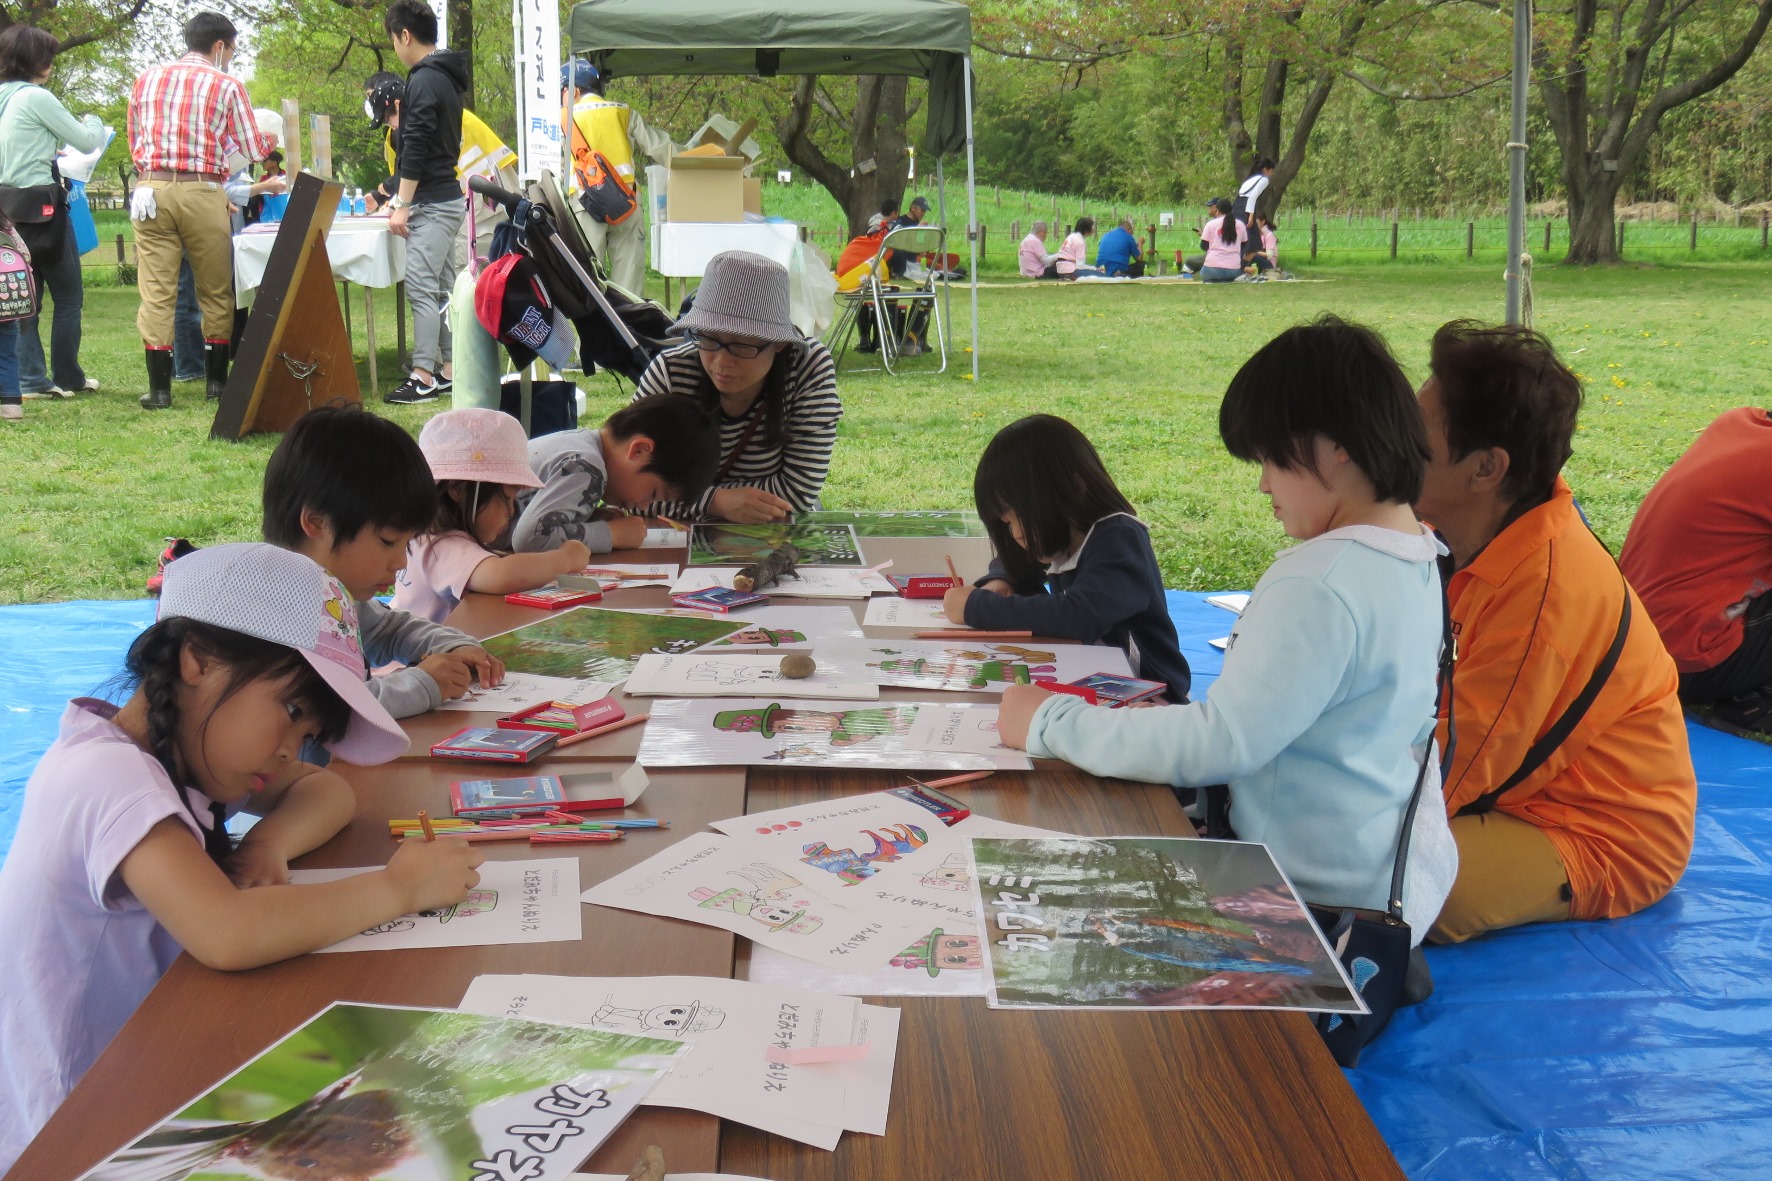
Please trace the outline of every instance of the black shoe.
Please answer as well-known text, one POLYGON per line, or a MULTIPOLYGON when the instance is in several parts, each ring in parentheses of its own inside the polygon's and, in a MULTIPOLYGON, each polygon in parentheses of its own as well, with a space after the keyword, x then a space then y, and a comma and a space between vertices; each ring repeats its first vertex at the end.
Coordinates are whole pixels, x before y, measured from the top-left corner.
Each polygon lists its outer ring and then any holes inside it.
POLYGON ((144 410, 157 410, 170 408, 172 404, 171 389, 173 359, 171 349, 145 349, 145 358, 148 377, 148 392, 140 397, 139 404, 144 410))
POLYGON ((432 387, 436 396, 440 396, 450 394, 452 390, 453 384, 452 378, 439 375, 434 378, 434 386, 432 387))
POLYGON ((859 353, 875 353, 879 351, 879 344, 873 340, 859 342, 856 348, 859 353))
POLYGON ((1762 688, 1736 697, 1712 703, 1711 711, 1715 719, 1739 731, 1745 731, 1761 735, 1772 735, 1772 689, 1762 688))
POLYGON ((219 401, 227 384, 229 365, 229 347, 224 343, 218 344, 212 343, 206 345, 206 400, 219 401))
POLYGON ((406 380, 382 398, 385 403, 400 405, 420 404, 434 401, 439 397, 440 389, 437 384, 425 385, 415 376, 409 376, 406 380))

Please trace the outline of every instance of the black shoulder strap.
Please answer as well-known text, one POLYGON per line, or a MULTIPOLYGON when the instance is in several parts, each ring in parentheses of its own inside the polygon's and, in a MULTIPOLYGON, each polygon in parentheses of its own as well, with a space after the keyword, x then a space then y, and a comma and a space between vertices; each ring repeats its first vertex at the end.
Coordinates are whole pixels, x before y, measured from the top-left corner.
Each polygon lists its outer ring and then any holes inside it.
MULTIPOLYGON (((1433 737, 1430 733, 1412 794, 1403 816, 1387 902, 1387 914, 1398 923, 1404 922, 1403 891, 1409 845, 1425 782, 1426 773, 1433 756, 1433 737)), ((1441 766, 1449 765, 1456 738, 1450 717, 1452 684, 1457 656, 1456 638, 1453 631, 1447 587, 1448 579, 1445 567, 1436 562, 1436 571, 1441 591, 1443 632, 1438 667, 1435 716, 1440 700, 1447 702, 1449 724, 1447 749, 1442 753, 1441 766)))
POLYGON ((1584 717, 1608 681, 1618 662, 1630 627, 1632 611, 1629 585, 1624 583, 1621 610, 1617 630, 1609 648, 1595 668, 1584 688, 1556 721, 1527 752, 1519 766, 1503 783, 1460 809, 1459 815, 1482 814, 1491 810, 1500 797, 1523 782, 1541 767, 1569 736, 1584 717))

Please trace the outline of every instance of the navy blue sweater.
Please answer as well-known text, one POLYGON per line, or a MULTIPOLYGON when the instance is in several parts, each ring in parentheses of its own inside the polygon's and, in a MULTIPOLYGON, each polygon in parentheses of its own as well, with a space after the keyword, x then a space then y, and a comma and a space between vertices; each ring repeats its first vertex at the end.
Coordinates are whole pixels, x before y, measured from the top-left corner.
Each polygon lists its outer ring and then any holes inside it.
MULTIPOLYGON (((1171 702, 1186 703, 1191 683, 1190 669, 1179 649, 1177 634, 1167 609, 1160 573, 1145 525, 1122 513, 1099 520, 1087 536, 1070 570, 1014 586, 1015 593, 1005 596, 979 588, 967 600, 964 615, 967 626, 985 630, 1031 630, 1036 635, 1112 644, 1136 656, 1135 667, 1142 678, 1167 683, 1171 702)), ((994 561, 988 578, 1007 578, 1000 564, 994 561)))

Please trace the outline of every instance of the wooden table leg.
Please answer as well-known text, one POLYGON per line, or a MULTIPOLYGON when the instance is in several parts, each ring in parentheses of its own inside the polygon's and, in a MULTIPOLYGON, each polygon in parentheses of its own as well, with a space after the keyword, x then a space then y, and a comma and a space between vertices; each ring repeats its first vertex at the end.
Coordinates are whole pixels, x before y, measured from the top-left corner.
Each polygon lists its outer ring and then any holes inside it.
POLYGON ((368 370, 370 391, 377 397, 380 393, 378 370, 376 335, 373 310, 374 288, 365 287, 365 318, 368 347, 368 370))
POLYGON ((339 284, 340 292, 340 301, 343 311, 348 341, 353 338, 352 333, 351 310, 349 298, 349 282, 341 280, 339 284))

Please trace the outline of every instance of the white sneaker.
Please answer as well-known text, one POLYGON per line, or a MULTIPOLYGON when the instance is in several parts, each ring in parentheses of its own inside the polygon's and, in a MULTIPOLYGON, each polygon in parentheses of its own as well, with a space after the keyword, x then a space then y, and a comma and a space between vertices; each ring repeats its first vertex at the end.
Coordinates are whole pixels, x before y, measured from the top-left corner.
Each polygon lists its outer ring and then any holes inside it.
POLYGON ((22 405, 13 403, 0 404, 0 421, 23 421, 24 414, 22 405))

